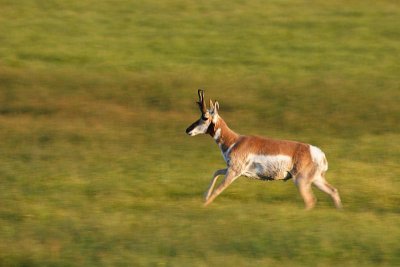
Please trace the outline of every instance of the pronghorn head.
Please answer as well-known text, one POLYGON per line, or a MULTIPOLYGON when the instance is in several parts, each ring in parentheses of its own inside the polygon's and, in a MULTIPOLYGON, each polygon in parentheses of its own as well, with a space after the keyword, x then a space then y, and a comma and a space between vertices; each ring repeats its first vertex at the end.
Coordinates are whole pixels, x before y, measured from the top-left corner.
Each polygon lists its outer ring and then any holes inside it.
POLYGON ((206 134, 211 124, 215 124, 218 119, 218 115, 219 105, 216 101, 214 105, 210 99, 210 109, 207 109, 206 105, 204 101, 204 91, 199 89, 198 92, 199 100, 197 103, 199 106, 201 113, 201 117, 186 129, 186 133, 191 136, 194 136, 200 134, 206 134))

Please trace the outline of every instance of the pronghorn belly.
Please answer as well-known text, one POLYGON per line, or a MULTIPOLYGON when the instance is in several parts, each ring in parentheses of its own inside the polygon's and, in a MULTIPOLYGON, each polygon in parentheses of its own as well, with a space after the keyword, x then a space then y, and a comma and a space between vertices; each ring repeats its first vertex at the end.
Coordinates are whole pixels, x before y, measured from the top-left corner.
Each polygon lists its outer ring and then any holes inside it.
POLYGON ((292 167, 292 162, 291 157, 284 155, 258 155, 250 154, 247 158, 246 166, 243 175, 252 178, 263 180, 286 180, 291 178, 290 171, 292 167))

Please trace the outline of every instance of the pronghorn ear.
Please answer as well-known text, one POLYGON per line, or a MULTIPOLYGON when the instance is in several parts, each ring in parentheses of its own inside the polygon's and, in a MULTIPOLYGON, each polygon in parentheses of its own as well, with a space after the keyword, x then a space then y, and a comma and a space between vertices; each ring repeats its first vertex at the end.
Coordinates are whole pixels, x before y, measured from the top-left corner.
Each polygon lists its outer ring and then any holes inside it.
POLYGON ((214 105, 214 112, 217 113, 218 113, 219 109, 219 103, 216 101, 214 105))
POLYGON ((214 109, 214 105, 211 99, 210 100, 210 110, 213 110, 214 109))

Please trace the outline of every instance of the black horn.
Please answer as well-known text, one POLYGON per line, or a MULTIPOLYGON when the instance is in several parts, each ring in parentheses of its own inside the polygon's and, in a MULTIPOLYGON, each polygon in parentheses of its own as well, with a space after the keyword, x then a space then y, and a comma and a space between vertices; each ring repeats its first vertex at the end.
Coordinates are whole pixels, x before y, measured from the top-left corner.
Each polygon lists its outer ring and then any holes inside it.
POLYGON ((201 114, 205 114, 207 111, 206 105, 204 101, 204 90, 198 89, 198 91, 199 101, 197 102, 199 106, 200 110, 203 113, 201 114))

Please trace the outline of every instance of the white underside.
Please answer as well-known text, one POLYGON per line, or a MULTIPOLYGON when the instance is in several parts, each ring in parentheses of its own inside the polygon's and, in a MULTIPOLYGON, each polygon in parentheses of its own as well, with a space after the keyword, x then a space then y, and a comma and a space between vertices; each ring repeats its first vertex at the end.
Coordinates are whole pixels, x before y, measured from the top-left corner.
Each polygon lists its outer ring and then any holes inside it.
POLYGON ((263 155, 249 154, 246 162, 248 162, 242 175, 249 177, 259 179, 272 179, 276 180, 283 179, 287 176, 292 167, 292 161, 290 156, 284 155, 263 155))

